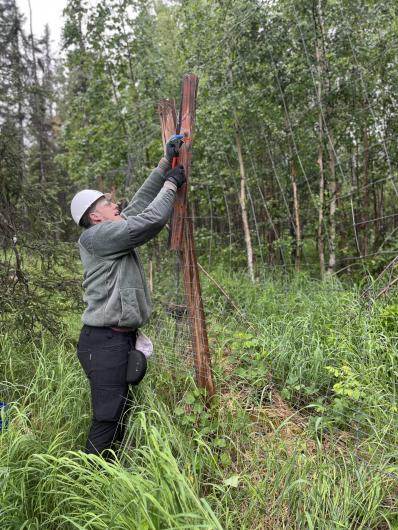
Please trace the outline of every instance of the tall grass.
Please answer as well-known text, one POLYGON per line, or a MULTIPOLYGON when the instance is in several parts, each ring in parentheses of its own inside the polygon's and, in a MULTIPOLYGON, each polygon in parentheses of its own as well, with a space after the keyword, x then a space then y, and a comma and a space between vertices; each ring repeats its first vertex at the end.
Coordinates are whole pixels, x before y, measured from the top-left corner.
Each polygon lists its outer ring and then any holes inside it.
MULTIPOLYGON (((72 315, 65 336, 57 339, 44 335, 40 343, 18 344, 14 336, 1 336, 0 381, 0 400, 10 403, 4 413, 9 425, 0 432, 0 506, 1 528, 10 529, 66 528, 111 529, 293 529, 366 529, 398 528, 397 493, 396 363, 398 328, 394 320, 394 301, 367 306, 356 291, 335 283, 315 282, 299 275, 290 280, 274 277, 252 287, 239 276, 219 279, 241 310, 240 314, 210 282, 204 286, 217 395, 212 408, 205 408, 202 395, 195 387, 189 367, 193 360, 176 352, 176 322, 158 301, 150 329, 158 350, 143 383, 131 393, 127 435, 114 463, 81 453, 90 416, 88 385, 77 361, 73 342, 79 323, 72 315)), ((185 348, 188 335, 180 330, 178 350, 185 348)))
MULTIPOLYGON (((98 457, 86 455, 76 449, 82 446, 89 419, 89 401, 87 384, 83 377, 71 344, 67 341, 51 341, 17 352, 9 337, 2 337, 2 362, 3 388, 9 402, 6 412, 10 424, 0 434, 1 487, 1 528, 99 528, 179 528, 222 528, 206 501, 197 496, 198 486, 193 470, 189 475, 182 473, 170 445, 177 447, 177 436, 167 413, 161 414, 155 410, 156 398, 148 392, 145 398, 145 410, 135 410, 123 454, 123 466, 118 462, 111 464, 98 457)), ((182 452, 178 458, 185 460, 182 452)))
MULTIPOLYGON (((268 381, 266 375, 267 369, 272 375, 272 382, 277 385, 286 399, 295 406, 311 405, 329 418, 347 425, 354 419, 357 426, 374 436, 376 430, 381 436, 384 431, 392 446, 398 442, 397 403, 398 375, 398 305, 393 301, 371 305, 354 289, 344 289, 337 281, 323 282, 311 281, 302 276, 296 276, 290 281, 274 278, 255 286, 247 285, 242 289, 242 277, 236 276, 224 283, 252 325, 248 325, 229 305, 222 309, 223 317, 219 317, 213 329, 214 339, 238 354, 240 363, 246 366, 246 375, 254 390, 263 389, 268 381)), ((219 307, 223 296, 208 284, 206 291, 209 313, 213 313, 212 307, 219 307)))

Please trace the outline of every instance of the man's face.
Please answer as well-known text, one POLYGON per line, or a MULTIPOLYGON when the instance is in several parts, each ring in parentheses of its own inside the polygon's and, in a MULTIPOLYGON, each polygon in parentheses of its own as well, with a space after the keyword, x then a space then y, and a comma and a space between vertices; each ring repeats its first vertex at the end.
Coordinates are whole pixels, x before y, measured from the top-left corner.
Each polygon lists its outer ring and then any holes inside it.
POLYGON ((120 215, 119 210, 117 204, 113 203, 109 194, 107 194, 102 198, 101 198, 96 202, 94 210, 90 214, 91 221, 95 224, 105 221, 119 222, 123 220, 120 215))

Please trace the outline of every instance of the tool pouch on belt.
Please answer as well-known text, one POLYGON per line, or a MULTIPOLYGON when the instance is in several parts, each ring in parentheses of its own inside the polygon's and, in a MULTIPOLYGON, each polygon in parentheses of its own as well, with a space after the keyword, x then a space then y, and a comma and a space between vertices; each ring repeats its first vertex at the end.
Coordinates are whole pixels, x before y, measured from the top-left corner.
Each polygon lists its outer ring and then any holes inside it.
POLYGON ((126 375, 126 382, 132 385, 137 385, 144 378, 147 368, 147 361, 145 355, 139 350, 132 348, 129 352, 128 357, 128 361, 126 375))

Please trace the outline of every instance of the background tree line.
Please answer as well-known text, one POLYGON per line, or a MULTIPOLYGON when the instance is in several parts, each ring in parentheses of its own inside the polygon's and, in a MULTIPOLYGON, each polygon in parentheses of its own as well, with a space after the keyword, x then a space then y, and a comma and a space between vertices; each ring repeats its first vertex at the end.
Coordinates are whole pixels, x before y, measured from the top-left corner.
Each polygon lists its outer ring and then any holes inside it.
MULTIPOLYGON (((397 528, 397 367, 398 305, 395 291, 384 297, 387 272, 374 282, 368 275, 375 275, 396 255, 398 174, 397 169, 397 1, 360 0, 69 0, 65 10, 61 56, 55 60, 48 28, 34 36, 12 0, 0 0, 0 394, 1 528, 113 527, 190 528, 397 528), (154 288, 154 313, 146 331, 154 340, 156 354, 144 385, 134 393, 121 464, 96 461, 95 467, 79 453, 88 417, 88 387, 75 355, 81 299, 81 277, 76 242, 80 231, 70 219, 69 202, 76 191, 84 187, 114 190, 119 200, 131 196, 162 155, 157 103, 163 96, 179 99, 181 75, 191 70, 200 77, 190 198, 199 260, 205 271, 202 283, 217 398, 209 408, 193 380, 191 332, 176 255, 166 250, 167 232, 143 248, 154 288), (364 279, 368 297, 356 285, 364 279)), ((389 288, 398 281, 392 265, 389 288)))
POLYGON ((67 258, 78 233, 69 220, 68 202, 81 186, 109 190, 114 187, 119 198, 130 195, 156 163, 162 152, 156 104, 161 97, 179 97, 180 78, 185 71, 197 73, 200 79, 191 200, 199 251, 212 262, 229 260, 233 267, 246 266, 252 278, 269 267, 309 268, 317 274, 362 271, 364 266, 375 270, 390 260, 396 249, 398 177, 397 172, 397 49, 394 44, 398 17, 398 6, 391 0, 381 3, 365 0, 359 3, 345 0, 268 1, 242 0, 183 0, 179 1, 103 0, 94 5, 85 0, 70 0, 65 8, 61 59, 55 64, 50 48, 48 27, 40 37, 24 31, 22 17, 13 0, 1 0, 0 68, 2 73, 0 87, 0 189, 4 284, 14 293, 27 291, 30 283, 23 271, 18 246, 39 258, 43 264, 67 258))

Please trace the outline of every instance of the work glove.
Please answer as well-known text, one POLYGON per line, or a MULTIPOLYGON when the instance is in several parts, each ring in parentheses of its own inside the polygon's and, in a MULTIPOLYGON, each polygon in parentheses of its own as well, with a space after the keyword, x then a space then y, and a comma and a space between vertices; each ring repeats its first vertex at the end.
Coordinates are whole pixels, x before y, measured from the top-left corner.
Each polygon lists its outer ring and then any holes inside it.
POLYGON ((166 144, 166 157, 171 164, 173 158, 178 156, 180 147, 181 147, 182 141, 182 140, 184 136, 180 134, 173 134, 169 139, 166 144))
POLYGON ((165 176, 165 180, 171 182, 177 186, 177 188, 179 188, 186 182, 185 171, 183 166, 181 165, 177 165, 176 167, 171 169, 167 172, 165 176))

